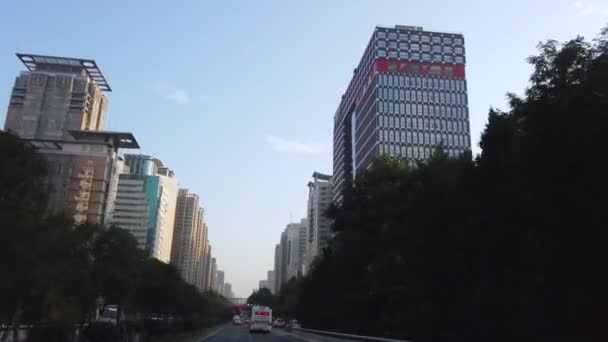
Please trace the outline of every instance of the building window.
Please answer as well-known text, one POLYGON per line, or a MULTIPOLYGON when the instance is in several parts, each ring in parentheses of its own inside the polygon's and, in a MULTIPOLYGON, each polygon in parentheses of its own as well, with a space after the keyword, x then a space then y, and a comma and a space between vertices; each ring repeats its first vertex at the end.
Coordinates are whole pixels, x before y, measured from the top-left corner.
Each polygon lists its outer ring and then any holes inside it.
POLYGON ((460 56, 456 56, 455 58, 455 62, 458 63, 464 63, 464 58, 460 56))
POLYGON ((452 53, 452 47, 450 46, 444 46, 443 51, 444 49, 444 53, 452 53))
POLYGON ((402 40, 407 40, 408 38, 407 39, 407 34, 403 33, 399 33, 399 39, 402 40))
POLYGON ((427 35, 422 35, 421 37, 421 41, 424 42, 428 43, 429 41, 430 43, 430 37, 427 35))
POLYGON ((386 46, 386 42, 382 40, 378 40, 380 41, 377 41, 377 46, 383 48, 387 47, 386 46))
POLYGON ((463 42, 462 38, 455 38, 454 41, 455 44, 458 45, 462 45, 463 43, 463 42))
POLYGON ((391 41, 390 40, 388 44, 389 48, 396 49, 397 49, 397 42, 391 41))
POLYGON ((394 32, 389 32, 388 34, 388 38, 391 39, 397 39, 397 34, 394 32))
POLYGON ((449 37, 444 37, 443 39, 443 43, 446 44, 452 44, 452 39, 449 37))
POLYGON ((429 52, 431 49, 430 45, 426 44, 422 44, 421 49, 424 52, 429 52))
POLYGON ((401 75, 399 77, 399 85, 400 87, 404 87, 404 77, 405 76, 401 75))
POLYGON ((399 109, 400 114, 405 114, 405 105, 402 101, 399 105, 400 109, 400 111, 399 109))
POLYGON ((382 39, 386 38, 386 33, 381 31, 380 30, 377 34, 377 37, 382 39))
POLYGON ((461 47, 456 47, 454 50, 456 54, 463 54, 463 48, 461 47))
POLYGON ((404 89, 399 89, 399 100, 402 101, 405 99, 405 93, 404 89))
POLYGON ((388 57, 391 58, 397 58, 398 56, 398 55, 397 51, 389 51, 388 53, 388 57))
POLYGON ((432 61, 435 62, 441 62, 442 60, 442 56, 439 54, 434 54, 432 57, 432 61))
POLYGON ((423 129, 423 125, 422 118, 418 118, 417 120, 418 124, 418 129, 423 129))
MULTIPOLYGON (((412 53, 411 55, 411 59, 420 59, 420 54, 418 53, 412 53)), ((416 73, 418 72, 417 69, 418 70, 416 67, 416 73)))
POLYGON ((380 57, 386 57, 386 51, 382 49, 378 49, 377 51, 377 55, 380 57))
POLYGON ((449 63, 453 62, 453 56, 451 55, 445 55, 444 58, 445 62, 451 62, 449 63))
POLYGON ((422 60, 427 61, 431 61, 431 55, 428 53, 423 53, 422 56, 422 60))
POLYGON ((440 45, 433 45, 432 48, 432 52, 439 53, 441 53, 442 50, 440 45))
POLYGON ((399 49, 406 50, 408 49, 408 47, 407 43, 403 42, 401 42, 398 44, 399 48, 399 49))
POLYGON ((413 44, 410 44, 410 50, 415 51, 419 51, 420 49, 420 48, 419 44, 415 43, 411 43, 413 44))
POLYGON ((410 103, 406 103, 406 115, 412 115, 411 103, 410 105, 410 103))
POLYGON ((437 36, 433 36, 432 38, 432 42, 435 43, 441 43, 441 37, 437 36))

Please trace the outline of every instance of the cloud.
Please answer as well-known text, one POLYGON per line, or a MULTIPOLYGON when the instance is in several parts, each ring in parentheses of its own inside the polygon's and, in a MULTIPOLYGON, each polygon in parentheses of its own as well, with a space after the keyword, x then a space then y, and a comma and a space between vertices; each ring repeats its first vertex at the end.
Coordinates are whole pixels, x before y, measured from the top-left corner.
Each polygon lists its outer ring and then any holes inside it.
POLYGON ((325 145, 320 143, 308 143, 302 142, 295 140, 286 139, 270 135, 265 136, 265 141, 270 144, 271 148, 276 151, 283 152, 298 154, 308 154, 315 155, 324 153, 328 150, 325 145))
POLYGON ((608 6, 602 5, 598 5, 595 3, 579 1, 576 1, 569 6, 569 8, 575 10, 578 15, 583 16, 588 16, 596 14, 607 15, 608 13, 608 6))
POLYGON ((157 84, 154 88, 157 93, 165 99, 171 101, 175 102, 179 104, 183 104, 189 101, 189 94, 184 90, 170 85, 164 84, 157 84))

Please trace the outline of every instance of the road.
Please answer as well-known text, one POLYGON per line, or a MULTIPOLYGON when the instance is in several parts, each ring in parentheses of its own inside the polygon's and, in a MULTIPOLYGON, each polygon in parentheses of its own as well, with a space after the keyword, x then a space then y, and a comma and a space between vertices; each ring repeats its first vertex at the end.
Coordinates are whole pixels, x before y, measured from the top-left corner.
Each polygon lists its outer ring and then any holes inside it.
POLYGON ((267 334, 261 333, 250 333, 247 325, 237 325, 227 324, 214 335, 201 339, 195 342, 253 342, 257 341, 270 342, 328 342, 339 341, 341 342, 349 340, 343 339, 337 339, 325 337, 299 332, 288 332, 282 329, 273 329, 271 333, 267 334))

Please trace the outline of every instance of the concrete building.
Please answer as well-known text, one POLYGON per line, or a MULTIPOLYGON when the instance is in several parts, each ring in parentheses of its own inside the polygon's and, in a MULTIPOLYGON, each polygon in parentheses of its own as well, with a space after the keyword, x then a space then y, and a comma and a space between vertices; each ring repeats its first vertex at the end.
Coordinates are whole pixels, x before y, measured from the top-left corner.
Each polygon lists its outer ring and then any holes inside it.
POLYGON ((217 284, 217 267, 216 258, 212 257, 211 260, 210 276, 211 290, 212 290, 219 293, 220 289, 218 289, 217 284))
POLYGON ((302 219, 301 223, 292 223, 288 224, 285 230, 287 238, 286 268, 286 282, 290 279, 301 275, 301 267, 305 250, 306 224, 306 220, 302 219))
POLYGON ((280 243, 275 245, 274 264, 274 286, 273 288, 275 293, 279 293, 282 281, 282 271, 281 273, 282 265, 282 251, 280 243))
POLYGON ((324 216, 331 203, 332 191, 331 182, 332 176, 314 172, 312 176, 313 178, 308 184, 309 190, 309 194, 307 206, 307 225, 306 244, 304 260, 303 273, 306 274, 309 270, 315 258, 321 254, 331 236, 331 220, 324 216))
POLYGON ((269 290, 270 290, 269 283, 269 281, 267 280, 260 280, 259 283, 259 289, 265 288, 269 290))
POLYGON ((211 268, 212 252, 212 248, 208 240, 207 239, 205 252, 203 260, 203 289, 206 290, 211 290, 211 268))
POLYGON ((171 254, 171 261, 178 269, 183 279, 202 290, 206 289, 205 284, 205 259, 208 248, 208 228, 204 221, 204 211, 200 204, 200 200, 198 195, 193 193, 189 193, 188 189, 179 189, 178 193, 174 229, 174 236, 171 254))
POLYGON ((223 294, 225 282, 225 276, 224 271, 220 270, 218 270, 217 273, 217 280, 216 278, 218 293, 223 294))
POLYGON ((280 245, 280 275, 278 291, 281 289, 283 284, 287 282, 288 278, 288 257, 289 253, 288 244, 288 236, 286 231, 281 232, 280 245))
POLYGON ((109 84, 97 64, 94 60, 17 53, 17 57, 26 65, 27 71, 22 71, 15 81, 12 91, 6 117, 5 130, 14 132, 23 139, 66 141, 75 140, 70 131, 99 131, 103 129, 108 103, 103 91, 111 91, 109 84))
POLYGON ((273 271, 268 271, 267 273, 267 277, 268 287, 269 289, 272 293, 276 293, 275 288, 275 272, 273 271))
POLYGON ((102 132, 104 124, 108 102, 103 92, 111 91, 107 80, 94 60, 26 54, 16 54, 27 69, 16 78, 10 97, 5 124, 5 130, 17 135, 36 147, 38 151, 48 162, 47 184, 49 193, 48 214, 55 215, 64 214, 74 219, 75 223, 87 222, 106 224, 111 214, 111 207, 116 191, 116 182, 119 169, 118 149, 138 149, 139 145, 132 134, 127 132, 102 132))
POLYGON ((232 290, 232 286, 231 283, 225 283, 223 288, 221 292, 222 295, 227 298, 234 298, 234 294, 232 290))
POLYGON ((171 170, 164 166, 159 159, 145 155, 125 154, 124 159, 124 171, 119 177, 118 186, 111 220, 112 224, 118 226, 131 232, 138 241, 138 246, 151 256, 166 263, 170 263, 173 238, 178 186, 178 182, 171 170))
POLYGON ((392 27, 376 27, 359 63, 335 113, 334 118, 333 202, 341 202, 344 188, 351 186, 353 178, 362 170, 368 169, 377 156, 386 155, 404 159, 411 162, 429 158, 436 147, 442 145, 449 156, 455 156, 470 149, 470 136, 465 61, 464 36, 460 34, 424 30, 421 26, 399 26, 392 27))

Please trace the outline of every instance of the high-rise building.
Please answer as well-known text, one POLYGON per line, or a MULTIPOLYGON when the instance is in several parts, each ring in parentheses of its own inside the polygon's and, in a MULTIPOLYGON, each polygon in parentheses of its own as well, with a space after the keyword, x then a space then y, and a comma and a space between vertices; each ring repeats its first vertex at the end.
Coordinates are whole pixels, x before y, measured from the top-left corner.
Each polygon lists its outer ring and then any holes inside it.
POLYGON ((287 282, 288 278, 288 257, 289 253, 288 244, 288 236, 286 231, 281 232, 280 245, 280 277, 278 285, 278 290, 280 290, 283 284, 287 282))
POLYGON ((308 184, 309 190, 309 194, 307 206, 307 225, 306 250, 303 271, 306 274, 315 258, 319 255, 326 246, 331 234, 331 220, 326 217, 325 214, 331 203, 332 192, 331 183, 332 176, 314 172, 312 176, 314 178, 308 184))
POLYGON ((282 281, 282 252, 280 243, 275 245, 274 264, 274 293, 279 293, 282 281))
POLYGON ((221 292, 222 295, 227 298, 234 298, 234 294, 232 290, 232 286, 231 283, 225 283, 223 288, 221 292))
POLYGON ((196 253, 195 267, 196 269, 196 287, 202 290, 205 290, 205 261, 207 250, 208 250, 207 245, 210 242, 207 239, 209 233, 209 229, 204 221, 203 214, 203 209, 199 207, 199 218, 200 226, 198 230, 199 232, 198 236, 196 240, 198 245, 195 249, 196 253))
POLYGON ((344 188, 352 184, 352 180, 360 171, 368 168, 377 156, 386 155, 413 161, 427 159, 438 146, 442 145, 449 156, 455 156, 470 149, 470 137, 465 62, 464 38, 463 34, 431 31, 415 26, 397 26, 393 27, 376 27, 334 116, 333 200, 341 203, 344 188))
POLYGON ((271 270, 267 272, 267 278, 268 286, 269 290, 273 293, 277 293, 275 291, 275 272, 271 270))
POLYGON ((10 99, 5 126, 5 130, 14 132, 20 137, 25 139, 48 140, 73 140, 74 138, 70 131, 98 131, 103 129, 108 103, 103 91, 112 91, 105 77, 94 60, 17 53, 17 57, 21 60, 28 70, 23 72, 16 78, 10 99))
POLYGON ((217 267, 216 258, 212 256, 211 261, 210 276, 211 290, 216 291, 214 292, 219 292, 219 290, 217 286, 217 267))
POLYGON ((216 278, 218 293, 222 294, 224 293, 225 277, 224 271, 220 270, 217 270, 217 280, 216 278))
POLYGON ((286 252, 284 261, 286 265, 286 275, 285 282, 292 278, 300 276, 302 267, 303 257, 305 252, 307 227, 306 219, 302 219, 300 223, 292 223, 288 224, 285 230, 286 238, 286 252))
POLYGON ((212 248, 208 240, 207 239, 206 244, 205 252, 203 260, 203 289, 206 290, 211 290, 211 272, 212 248))
POLYGON ((174 235, 171 253, 171 263, 177 267, 183 279, 202 290, 206 289, 205 284, 205 262, 208 240, 208 228, 204 221, 204 210, 200 206, 200 200, 198 195, 194 193, 190 193, 187 189, 179 189, 177 197, 177 202, 174 229, 174 235))
POLYGON ((170 263, 174 228, 178 183, 172 171, 163 165, 159 159, 145 155, 125 154, 124 159, 124 169, 119 178, 116 196, 111 220, 112 224, 118 226, 131 232, 138 241, 138 246, 148 252, 150 256, 166 263, 170 263))
POLYGON ((265 288, 269 290, 270 290, 269 285, 269 281, 267 280, 260 280, 259 283, 259 289, 265 288))
POLYGON ((88 222, 106 224, 110 218, 113 200, 116 194, 117 178, 119 171, 118 148, 139 149, 138 144, 133 135, 126 132, 102 132, 104 124, 108 101, 103 92, 111 90, 107 80, 94 60, 26 54, 16 54, 27 69, 16 78, 12 91, 8 107, 5 124, 5 130, 17 135, 37 148, 38 152, 46 159, 48 165, 46 178, 49 195, 47 212, 52 215, 65 214, 72 218, 77 223, 88 222))

